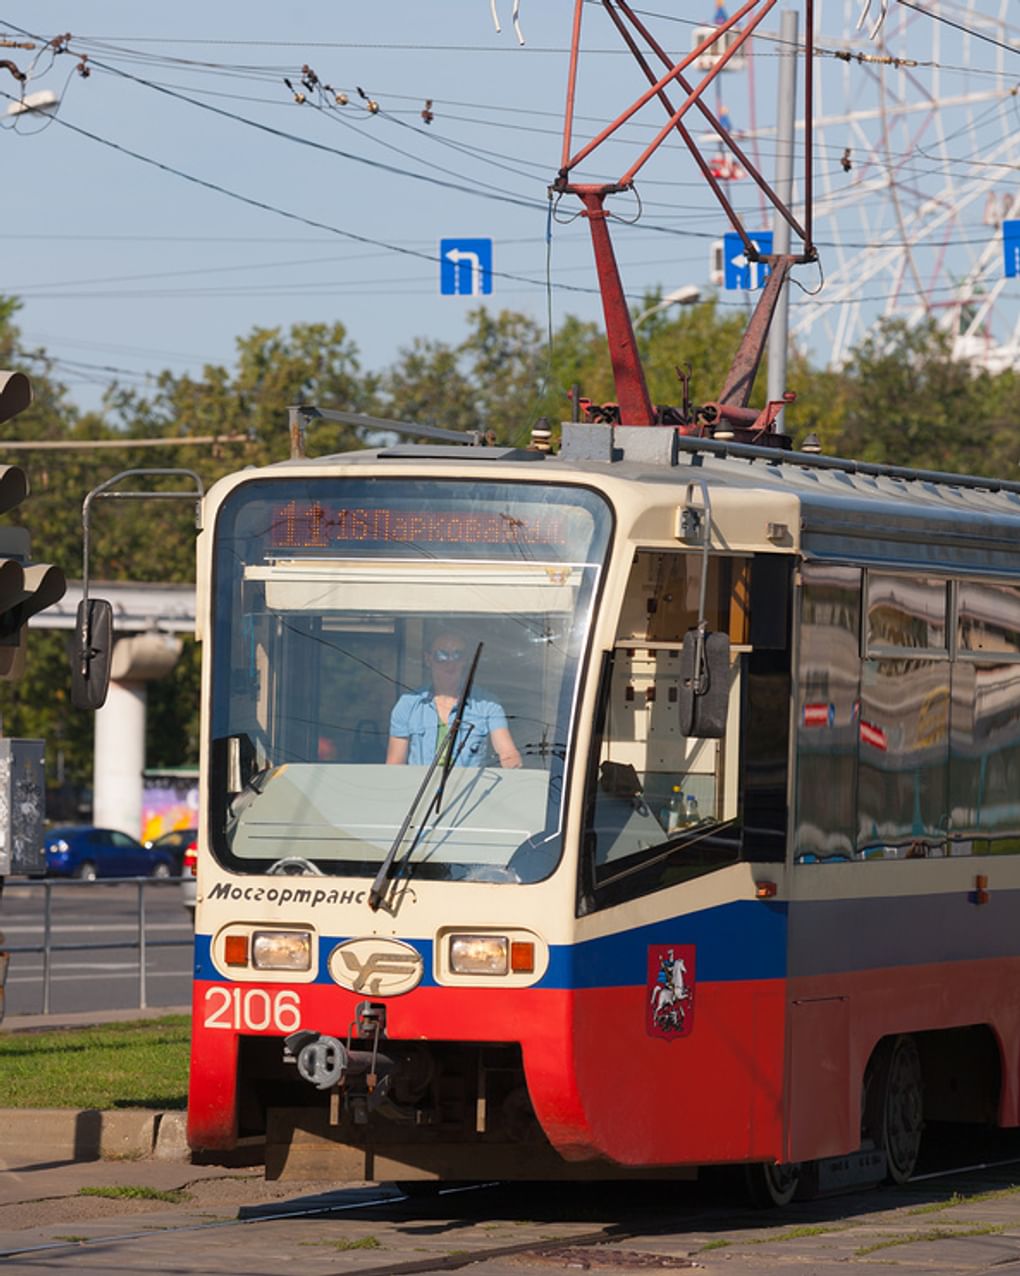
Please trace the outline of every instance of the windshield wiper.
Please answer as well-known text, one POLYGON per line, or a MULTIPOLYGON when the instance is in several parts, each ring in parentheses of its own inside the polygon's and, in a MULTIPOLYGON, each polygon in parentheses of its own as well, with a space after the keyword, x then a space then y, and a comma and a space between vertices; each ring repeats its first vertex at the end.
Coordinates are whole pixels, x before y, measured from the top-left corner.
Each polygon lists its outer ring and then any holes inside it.
POLYGON ((442 799, 450 772, 465 743, 473 727, 470 723, 463 739, 458 740, 461 725, 484 643, 479 642, 476 649, 459 698, 457 710, 453 723, 449 730, 447 739, 452 741, 451 747, 447 749, 442 765, 442 771, 439 784, 432 805, 437 818, 440 813, 442 799))
POLYGON ((368 906, 375 912, 381 905, 386 893, 397 854, 421 800, 436 770, 441 767, 440 781, 429 807, 410 844, 402 862, 406 863, 412 856, 433 812, 438 816, 441 802, 449 774, 473 724, 458 745, 457 740, 467 701, 484 644, 479 642, 466 677, 458 702, 457 712, 444 740, 434 756, 401 824, 400 828, 379 869, 368 895, 368 906))

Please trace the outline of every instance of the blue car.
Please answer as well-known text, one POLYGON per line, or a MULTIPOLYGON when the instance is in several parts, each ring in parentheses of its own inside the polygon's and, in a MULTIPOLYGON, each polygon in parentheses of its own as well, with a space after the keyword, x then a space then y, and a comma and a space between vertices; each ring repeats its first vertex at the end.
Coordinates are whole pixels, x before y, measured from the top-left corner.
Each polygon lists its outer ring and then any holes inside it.
POLYGON ((45 875, 77 878, 90 881, 100 878, 142 876, 160 878, 173 876, 173 857, 165 851, 154 848, 146 848, 139 841, 120 831, 89 826, 64 826, 49 830, 44 837, 46 864, 45 875))

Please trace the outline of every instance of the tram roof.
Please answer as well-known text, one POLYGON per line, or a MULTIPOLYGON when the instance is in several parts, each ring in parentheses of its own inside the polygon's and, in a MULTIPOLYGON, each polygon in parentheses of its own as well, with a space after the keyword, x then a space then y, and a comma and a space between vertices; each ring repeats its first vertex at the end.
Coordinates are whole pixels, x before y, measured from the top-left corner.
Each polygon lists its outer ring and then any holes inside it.
MULTIPOLYGON (((686 484, 699 477, 712 488, 737 488, 795 498, 800 512, 799 550, 808 559, 1013 575, 1020 573, 1020 483, 963 475, 894 467, 778 449, 679 437, 670 442, 665 430, 658 441, 649 438, 647 429, 608 427, 613 471, 649 483, 686 484)), ((572 426, 568 434, 565 459, 581 465, 578 453, 590 453, 601 444, 585 432, 591 426, 572 426)))

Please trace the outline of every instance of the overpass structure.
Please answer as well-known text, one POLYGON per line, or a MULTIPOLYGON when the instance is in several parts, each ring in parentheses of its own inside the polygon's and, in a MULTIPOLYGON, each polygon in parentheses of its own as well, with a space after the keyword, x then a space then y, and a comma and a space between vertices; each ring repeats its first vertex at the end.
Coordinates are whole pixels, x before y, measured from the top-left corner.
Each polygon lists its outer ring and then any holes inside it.
MULTIPOLYGON (((115 642, 109 695, 103 707, 96 711, 93 790, 94 794, 93 819, 97 825, 118 829, 136 837, 141 833, 147 690, 147 682, 171 672, 183 646, 179 635, 195 632, 195 586, 137 582, 89 582, 89 596, 108 599, 113 606, 115 642)), ((81 581, 68 581, 63 599, 31 618, 30 628, 73 631, 83 590, 81 581)))
MULTIPOLYGON (((89 579, 90 596, 107 598, 113 606, 116 630, 122 635, 142 633, 152 629, 171 634, 193 633, 195 625, 195 589, 193 585, 128 582, 106 582, 89 579)), ((74 629, 77 608, 82 596, 82 582, 68 580, 66 592, 60 601, 34 616, 29 623, 32 628, 74 629)))

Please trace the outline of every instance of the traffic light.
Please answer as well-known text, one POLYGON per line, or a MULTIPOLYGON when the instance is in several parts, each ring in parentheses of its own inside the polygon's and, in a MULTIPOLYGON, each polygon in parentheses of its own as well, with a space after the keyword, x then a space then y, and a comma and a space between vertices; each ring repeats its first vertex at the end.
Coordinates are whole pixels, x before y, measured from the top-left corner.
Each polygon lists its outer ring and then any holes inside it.
MULTIPOLYGON (((66 590, 64 571, 50 564, 31 564, 29 532, 25 528, 0 525, 0 679, 13 680, 19 678, 24 668, 25 627, 31 616, 58 601, 66 590)), ((0 371, 0 423, 17 414, 32 402, 32 390, 28 378, 21 372, 0 371)), ((28 494, 29 487, 26 473, 19 466, 1 466, 0 471, 0 513, 5 513, 19 505, 28 494)))

